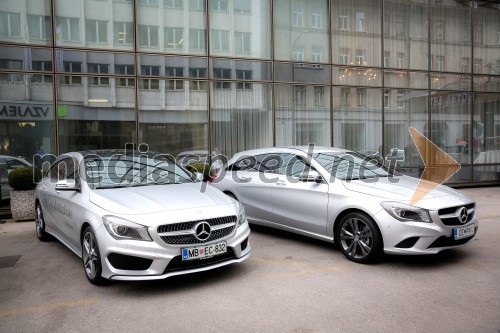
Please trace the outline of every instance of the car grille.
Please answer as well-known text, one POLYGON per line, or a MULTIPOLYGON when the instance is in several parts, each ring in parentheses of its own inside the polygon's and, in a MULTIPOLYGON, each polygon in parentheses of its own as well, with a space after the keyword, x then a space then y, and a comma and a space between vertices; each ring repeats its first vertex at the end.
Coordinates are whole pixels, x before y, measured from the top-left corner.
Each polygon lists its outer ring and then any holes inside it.
POLYGON ((177 256, 172 259, 164 271, 164 274, 169 272, 188 269, 204 267, 222 262, 236 258, 236 257, 232 248, 228 247, 226 253, 209 258, 203 259, 183 261, 181 256, 177 256))
POLYGON ((182 244, 196 244, 210 242, 224 237, 230 235, 236 226, 237 218, 236 216, 225 216, 227 217, 222 217, 205 220, 192 221, 162 225, 157 228, 157 231, 163 241, 167 244, 181 245, 182 244), (212 228, 211 233, 209 238, 203 241, 199 240, 195 237, 195 232, 194 227, 200 222, 207 222, 212 228), (218 226, 222 226, 224 225, 228 225, 219 229, 214 229, 218 226))
POLYGON ((456 240, 452 237, 450 237, 442 236, 435 240, 428 248, 432 248, 447 247, 462 245, 474 238, 474 235, 469 237, 457 240, 456 240))
POLYGON ((475 205, 476 204, 473 203, 465 205, 465 207, 468 211, 468 217, 466 222, 462 223, 459 218, 460 210, 464 206, 460 206, 445 208, 438 211, 439 216, 443 224, 449 226, 459 226, 469 222, 472 220, 475 214, 475 205))

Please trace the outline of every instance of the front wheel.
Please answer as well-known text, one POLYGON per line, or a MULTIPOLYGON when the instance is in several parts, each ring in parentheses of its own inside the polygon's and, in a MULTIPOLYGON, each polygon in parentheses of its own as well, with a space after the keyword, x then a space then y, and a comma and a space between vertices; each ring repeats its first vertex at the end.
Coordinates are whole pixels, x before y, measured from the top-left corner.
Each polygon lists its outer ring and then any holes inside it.
POLYGON ((82 256, 83 264, 85 272, 87 278, 92 284, 99 285, 103 284, 106 281, 101 277, 102 271, 101 259, 97 240, 94 232, 89 225, 84 231, 82 239, 82 256))
POLYGON ((380 254, 382 249, 382 237, 378 228, 374 221, 370 217, 363 213, 357 212, 347 214, 347 215, 342 218, 336 231, 336 242, 343 253, 349 260, 360 263, 366 263, 374 261, 380 254))

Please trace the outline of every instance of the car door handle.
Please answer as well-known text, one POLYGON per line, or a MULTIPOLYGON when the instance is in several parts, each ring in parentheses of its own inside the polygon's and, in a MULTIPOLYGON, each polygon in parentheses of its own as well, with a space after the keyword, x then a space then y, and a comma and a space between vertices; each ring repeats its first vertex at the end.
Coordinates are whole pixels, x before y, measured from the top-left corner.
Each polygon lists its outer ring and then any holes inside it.
POLYGON ((286 182, 281 180, 279 180, 275 182, 275 185, 282 186, 286 186, 286 182))
POLYGON ((247 177, 243 176, 244 177, 239 177, 239 178, 241 181, 247 183, 245 182, 250 182, 252 178, 251 177, 247 177))

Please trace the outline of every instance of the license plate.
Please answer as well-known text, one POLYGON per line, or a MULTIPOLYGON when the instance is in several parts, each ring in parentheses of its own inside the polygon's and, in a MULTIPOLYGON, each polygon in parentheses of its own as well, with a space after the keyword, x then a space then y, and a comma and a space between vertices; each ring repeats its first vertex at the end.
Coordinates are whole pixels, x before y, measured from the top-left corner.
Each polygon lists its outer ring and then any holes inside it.
POLYGON ((227 247, 226 242, 220 242, 201 246, 185 248, 182 248, 182 261, 197 259, 202 259, 216 255, 223 254, 227 252, 227 247))
POLYGON ((470 225, 468 226, 467 226, 459 228, 455 228, 453 231, 454 235, 454 239, 456 240, 464 238, 469 237, 475 234, 475 227, 474 225, 470 225))

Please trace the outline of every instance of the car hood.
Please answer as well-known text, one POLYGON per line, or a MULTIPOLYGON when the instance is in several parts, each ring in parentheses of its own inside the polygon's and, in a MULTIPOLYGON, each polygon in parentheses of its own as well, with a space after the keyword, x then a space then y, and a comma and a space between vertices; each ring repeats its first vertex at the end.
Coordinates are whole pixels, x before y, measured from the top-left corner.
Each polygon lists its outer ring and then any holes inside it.
POLYGON ((409 203, 417 192, 418 197, 423 198, 416 204, 424 208, 433 208, 433 206, 440 204, 441 199, 449 201, 451 196, 461 203, 469 201, 472 202, 468 197, 449 187, 442 185, 438 185, 434 183, 416 178, 407 176, 392 177, 394 178, 382 177, 377 179, 363 180, 343 181, 344 186, 351 191, 362 193, 372 196, 395 201, 409 203), (422 182, 422 186, 417 190, 419 182, 422 182))
POLYGON ((200 183, 187 183, 183 184, 154 185, 109 189, 99 189, 91 191, 89 198, 92 203, 107 211, 117 214, 147 214, 160 212, 226 205, 232 205, 233 200, 218 190, 210 186, 200 183))

